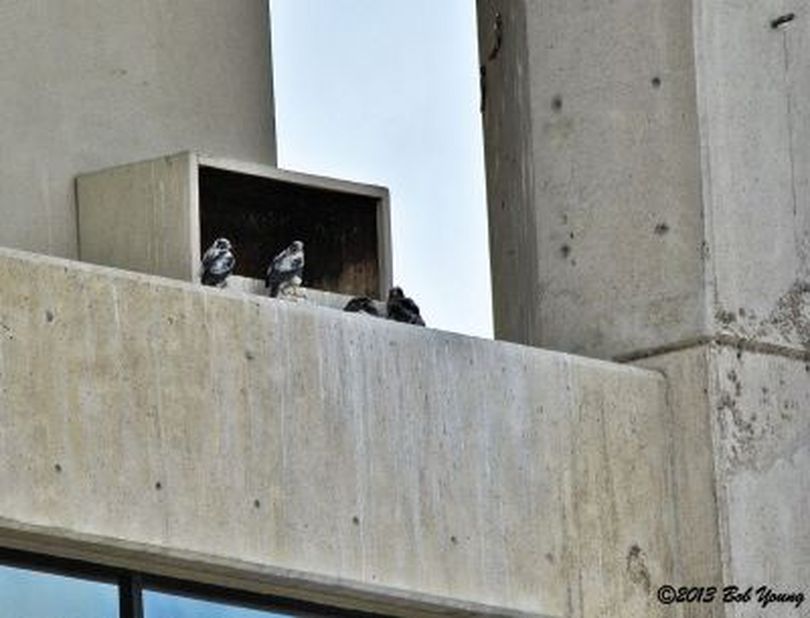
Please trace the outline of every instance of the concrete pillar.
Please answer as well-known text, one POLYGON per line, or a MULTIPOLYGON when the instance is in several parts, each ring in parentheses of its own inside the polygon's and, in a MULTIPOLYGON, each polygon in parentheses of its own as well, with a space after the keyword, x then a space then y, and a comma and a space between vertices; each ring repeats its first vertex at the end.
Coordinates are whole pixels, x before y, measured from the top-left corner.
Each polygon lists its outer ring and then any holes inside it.
MULTIPOLYGON (((681 576, 684 584, 771 584, 783 591, 799 592, 809 579, 810 527, 807 522, 810 469, 810 177, 810 18, 800 0, 732 0, 573 2, 566 0, 478 0, 496 337, 523 343, 604 358, 635 360, 664 373, 669 381, 681 576)), ((714 615, 755 615, 760 608, 713 605, 714 615)), ((705 608, 684 607, 686 615, 705 615, 705 608)))
POLYGON ((618 0, 607 4, 561 0, 479 1, 481 63, 485 69, 485 127, 496 327, 498 338, 601 357, 626 358, 722 333, 805 349, 810 343, 810 322, 800 315, 810 300, 810 66, 808 18, 797 0, 684 2, 618 0), (793 11, 799 16, 774 29, 770 22, 793 11))
POLYGON ((73 180, 78 173, 187 149, 264 163, 275 163, 275 137, 271 81, 268 0, 167 0, 133 1, 47 0, 0 0, 0 50, 4 59, 0 66, 0 144, 0 245, 72 257, 78 255, 73 180))

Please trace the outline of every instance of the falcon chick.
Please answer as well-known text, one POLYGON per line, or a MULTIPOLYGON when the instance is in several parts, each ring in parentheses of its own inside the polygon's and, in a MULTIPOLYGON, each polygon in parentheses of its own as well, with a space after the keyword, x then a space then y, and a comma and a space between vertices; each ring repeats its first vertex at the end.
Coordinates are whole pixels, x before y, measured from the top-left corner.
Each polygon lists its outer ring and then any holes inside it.
POLYGON ((344 308, 344 311, 349 312, 365 313, 376 317, 380 316, 379 312, 373 301, 369 298, 364 296, 362 297, 356 297, 351 299, 344 308))
POLYGON ((201 280, 202 284, 208 286, 224 287, 226 284, 226 279, 232 272, 235 265, 235 258, 232 251, 232 245, 226 238, 218 238, 214 242, 207 250, 203 256, 201 262, 202 267, 201 280))
POLYGON ((426 325, 420 314, 419 308, 411 298, 405 296, 403 290, 399 287, 394 287, 389 292, 387 303, 387 317, 395 321, 422 326, 426 325))
POLYGON ((268 268, 264 286, 270 288, 270 297, 276 297, 289 288, 296 290, 301 285, 304 266, 304 244, 300 241, 294 241, 284 250, 276 256, 268 268))

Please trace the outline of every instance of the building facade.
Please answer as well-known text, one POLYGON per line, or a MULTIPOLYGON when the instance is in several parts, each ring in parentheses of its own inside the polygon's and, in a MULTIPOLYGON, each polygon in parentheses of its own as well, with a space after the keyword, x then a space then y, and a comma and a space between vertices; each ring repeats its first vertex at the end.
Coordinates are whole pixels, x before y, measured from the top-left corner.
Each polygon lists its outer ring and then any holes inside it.
POLYGON ((537 0, 480 0, 478 9, 497 341, 488 341, 76 261, 80 249, 73 180, 82 173, 186 150, 268 165, 275 163, 268 11, 262 0, 188 0, 28 3, 0 0, 2 40, 20 53, 0 68, 4 98, 0 134, 13 147, 0 155, 0 214, 0 521, 0 589, 78 590, 82 585, 101 616, 159 618, 164 604, 208 617, 234 604, 268 615, 527 616, 757 616, 757 603, 666 603, 665 587, 771 586, 776 592, 801 593, 810 582, 810 492, 809 221, 807 149, 808 27, 799 7, 780 2, 549 2, 537 0), (74 577, 68 581, 36 578, 53 572, 74 577))

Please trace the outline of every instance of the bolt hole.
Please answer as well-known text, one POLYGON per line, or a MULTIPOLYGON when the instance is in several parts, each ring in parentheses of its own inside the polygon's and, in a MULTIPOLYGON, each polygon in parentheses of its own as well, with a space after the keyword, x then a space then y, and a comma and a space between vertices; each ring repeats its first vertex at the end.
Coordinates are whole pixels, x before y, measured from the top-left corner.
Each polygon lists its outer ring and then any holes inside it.
POLYGON ((57 473, 61 473, 62 471, 62 466, 58 463, 57 462, 54 466, 54 469, 57 473))
POLYGON ((159 491, 162 489, 162 483, 159 481, 155 483, 155 488, 158 492, 159 491))
POLYGON ((654 88, 660 88, 662 81, 661 83, 661 78, 657 76, 656 76, 652 78, 651 83, 654 88))
POLYGON ((553 110, 558 112, 562 110, 563 105, 563 101, 561 95, 557 95, 553 97, 551 105, 553 110))
POLYGON ((787 24, 795 19, 795 13, 789 13, 772 20, 770 25, 772 29, 777 29, 781 26, 787 24))

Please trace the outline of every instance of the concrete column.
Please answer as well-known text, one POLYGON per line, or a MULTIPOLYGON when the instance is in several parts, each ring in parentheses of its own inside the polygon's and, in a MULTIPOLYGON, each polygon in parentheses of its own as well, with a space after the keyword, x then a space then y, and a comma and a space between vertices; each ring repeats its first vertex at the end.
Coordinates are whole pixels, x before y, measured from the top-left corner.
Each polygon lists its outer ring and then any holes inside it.
MULTIPOLYGON (((683 584, 769 584, 783 592, 800 592, 810 577, 807 479, 810 473, 810 105, 810 15, 800 0, 732 0, 573 2, 566 0, 478 0, 491 243, 496 336, 526 344, 620 360, 636 360, 665 374, 669 380, 680 571, 683 584)), ((760 607, 715 607, 713 615, 757 615, 760 607)), ((705 615, 705 608, 685 607, 686 615, 705 615)))
POLYGON ((73 180, 78 173, 184 150, 193 150, 264 163, 275 163, 275 137, 271 81, 268 0, 167 0, 133 1, 45 0, 0 0, 0 90, 3 99, 0 108, 0 220, 0 245, 72 257, 78 253, 73 180))
POLYGON ((626 358, 722 333, 805 349, 810 343, 810 259, 810 53, 810 30, 798 0, 683 2, 618 0, 607 4, 561 0, 479 1, 481 63, 485 70, 485 127, 496 327, 498 338, 601 357, 626 358), (774 28, 770 22, 793 11, 796 19, 774 28))

